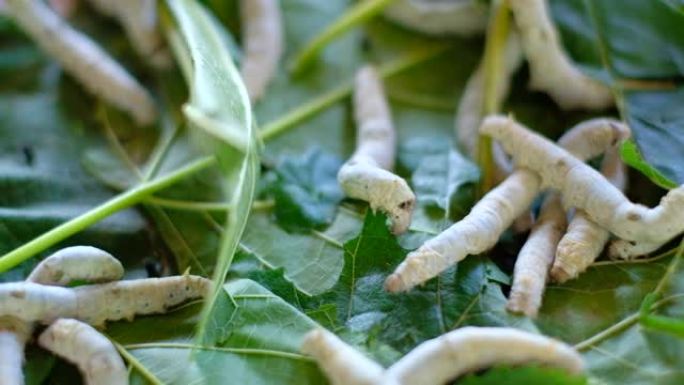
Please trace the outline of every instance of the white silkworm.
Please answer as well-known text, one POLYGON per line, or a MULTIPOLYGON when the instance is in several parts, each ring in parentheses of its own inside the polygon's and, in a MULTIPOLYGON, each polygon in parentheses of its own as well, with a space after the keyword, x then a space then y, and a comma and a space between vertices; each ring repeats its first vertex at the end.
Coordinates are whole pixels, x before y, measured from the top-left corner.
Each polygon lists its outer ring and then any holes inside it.
POLYGON ((616 258, 630 260, 653 252, 665 245, 668 241, 647 242, 643 241, 638 242, 619 239, 612 242, 609 249, 609 257, 614 259, 616 258))
POLYGON ((386 370, 358 352, 331 333, 324 330, 315 330, 306 335, 301 352, 312 355, 333 385, 437 385, 444 384, 466 373, 498 365, 540 364, 559 368, 573 374, 581 372, 584 366, 581 356, 572 347, 551 338, 511 328, 481 327, 464 327, 422 343, 386 370))
POLYGON ((92 4, 95 9, 101 13, 116 19, 123 27, 129 40, 132 44, 135 50, 143 57, 149 59, 150 63, 158 67, 164 68, 171 66, 171 59, 168 53, 164 48, 163 44, 163 40, 158 29, 157 0, 87 0, 92 4))
POLYGON ((546 186, 559 191, 563 197, 564 206, 583 209, 590 219, 622 239, 653 244, 668 241, 684 231, 684 223, 681 219, 684 214, 684 185, 669 191, 661 200, 660 204, 652 209, 629 201, 619 189, 613 185, 601 174, 542 136, 530 131, 508 119, 500 117, 493 117, 487 119, 502 124, 483 124, 481 131, 499 141, 507 152, 514 158, 517 166, 527 168, 538 173, 546 186))
POLYGON ((486 4, 477 0, 398 0, 384 10, 384 15, 391 20, 406 27, 423 33, 440 35, 449 34, 468 36, 480 33, 486 29, 488 17, 488 8, 486 4))
POLYGON ((490 367, 496 365, 517 365, 533 363, 546 365, 562 369, 574 374, 583 371, 583 361, 579 353, 565 343, 543 336, 511 328, 479 327, 464 327, 423 343, 386 370, 386 377, 401 385, 444 384, 465 373, 490 367))
POLYGON ((381 384, 384 368, 345 343, 332 333, 324 329, 315 329, 307 334, 301 347, 301 352, 313 357, 330 380, 332 385, 366 385, 381 384))
POLYGON ((579 108, 601 109, 611 106, 614 102, 611 92, 607 87, 583 74, 577 69, 564 51, 557 31, 554 25, 547 8, 546 0, 510 0, 509 5, 513 13, 521 36, 523 48, 530 65, 531 88, 547 92, 561 107, 566 109, 579 108))
POLYGON ((368 202, 372 210, 379 209, 388 214, 392 224, 392 231, 396 234, 404 232, 409 226, 416 197, 404 179, 390 172, 394 165, 396 138, 390 113, 380 79, 373 67, 367 66, 358 71, 355 84, 354 97, 355 118, 357 126, 357 144, 355 153, 339 170, 338 181, 347 196, 368 202))
MULTIPOLYGON (((472 74, 467 83, 458 105, 455 123, 456 136, 460 145, 471 159, 476 159, 479 134, 478 130, 481 123, 484 111, 484 95, 485 91, 484 70, 484 63, 481 62, 476 71, 472 74)), ((496 79, 500 81, 495 88, 497 104, 501 104, 509 93, 511 78, 520 66, 523 58, 518 36, 512 32, 508 36, 504 50, 504 73, 496 79)), ((493 149, 494 159, 496 166, 496 180, 500 181, 513 171, 509 159, 496 144, 493 149)))
POLYGON ((75 364, 82 373, 87 385, 129 385, 128 372, 124 363, 111 341, 91 326, 73 319, 59 319, 53 323, 40 335, 38 342, 42 347, 75 364))
POLYGON ((101 97, 121 109, 131 114, 138 124, 144 125, 152 123, 155 119, 156 113, 154 102, 146 90, 121 66, 89 38, 72 28, 42 2, 38 0, 6 0, 9 12, 13 18, 33 39, 44 50, 58 61, 70 75, 76 79, 90 92, 101 97))
POLYGON ((184 275, 180 276, 123 281, 69 288, 42 285, 28 282, 18 282, 0 284, 0 316, 12 316, 28 322, 50 323, 59 318, 73 318, 95 325, 102 325, 106 321, 113 321, 123 319, 131 320, 135 315, 162 313, 172 307, 193 299, 204 298, 212 282, 199 276, 184 275))
POLYGON ((557 246, 567 226, 566 215, 561 205, 560 198, 557 194, 551 193, 545 200, 542 206, 540 216, 531 231, 527 240, 518 255, 514 269, 513 281, 507 307, 509 311, 522 313, 530 317, 536 317, 540 307, 549 269, 553 261, 557 246))
POLYGON ((24 347, 31 334, 32 330, 31 325, 13 317, 8 316, 4 317, 0 317, 0 385, 20 385, 24 384, 24 378, 22 370, 22 366, 24 357, 24 347))
MULTIPOLYGON (((494 246, 504 231, 529 207, 540 189, 540 179, 535 173, 525 169, 518 169, 488 193, 473 207, 468 215, 435 237, 429 240, 416 250, 408 254, 406 258, 385 281, 385 289, 392 292, 404 291, 435 276, 453 264, 472 254, 479 254, 494 246)), ((562 140, 567 149, 581 159, 589 159, 603 153, 610 144, 615 143, 622 134, 621 126, 616 125, 614 121, 606 119, 595 119, 575 126, 563 136, 562 140)), ((484 121, 483 126, 495 124, 509 124, 509 118, 488 118, 484 121)))
POLYGON ((36 266, 28 277, 27 281, 48 285, 64 286, 75 280, 81 280, 92 283, 117 281, 123 277, 124 269, 120 262, 110 254, 94 247, 86 246, 75 246, 62 249, 48 257, 36 266))
MULTIPOLYGON (((577 210, 569 225, 566 233, 561 240, 558 246, 553 266, 550 273, 552 279, 561 283, 574 278, 587 269, 588 266, 596 260, 608 241, 610 236, 609 232, 591 220, 583 210, 577 210)), ((625 167, 621 160, 618 146, 614 146, 605 156, 601 168, 601 172, 614 186, 623 191, 626 185, 626 172, 625 167)))
POLYGON ((283 49, 283 35, 282 18, 279 5, 277 0, 240 0, 242 30, 244 53, 241 65, 241 74, 252 103, 260 99, 263 95, 269 83, 276 73, 283 49))

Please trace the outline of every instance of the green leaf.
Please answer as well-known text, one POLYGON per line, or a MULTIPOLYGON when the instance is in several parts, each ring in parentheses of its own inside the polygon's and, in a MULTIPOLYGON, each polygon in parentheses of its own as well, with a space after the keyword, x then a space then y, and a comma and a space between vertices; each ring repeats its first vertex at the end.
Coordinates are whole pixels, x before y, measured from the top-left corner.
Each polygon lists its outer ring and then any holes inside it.
POLYGON ((384 280, 404 257, 406 253, 386 226, 386 217, 368 212, 359 236, 345 243, 345 264, 339 282, 330 292, 322 296, 324 303, 335 303, 338 310, 338 322, 352 331, 367 334, 403 353, 408 351, 423 341, 464 325, 497 326, 512 325, 534 331, 534 326, 524 319, 510 315, 504 310, 505 298, 498 283, 492 279, 498 269, 490 262, 472 256, 420 287, 415 288, 408 293, 392 294, 386 292, 383 287, 384 280))
POLYGON ((285 157, 275 169, 277 179, 270 188, 275 199, 275 214, 279 224, 288 231, 301 231, 315 228, 319 229, 330 223, 334 217, 337 206, 344 196, 337 181, 337 173, 342 163, 338 157, 326 154, 316 148, 298 157, 285 157))
POLYGON ((204 313, 198 325, 198 341, 211 344, 217 337, 209 325, 222 324, 227 321, 220 310, 228 306, 230 301, 217 286, 224 281, 248 218, 259 172, 259 158, 249 99, 239 74, 233 63, 226 43, 216 23, 203 7, 191 0, 168 0, 167 4, 177 24, 178 32, 168 32, 173 39, 174 33, 179 34, 183 41, 172 45, 181 63, 189 63, 192 68, 184 68, 190 90, 190 101, 184 106, 183 110, 191 125, 196 127, 196 138, 219 158, 224 174, 224 182, 231 208, 228 212, 214 271, 213 280, 216 286, 215 292, 205 304, 204 313))
POLYGON ((652 182, 661 187, 667 189, 671 189, 677 187, 677 184, 663 175, 655 168, 645 161, 633 141, 630 140, 623 143, 620 149, 622 160, 628 165, 638 170, 649 178, 652 182))
MULTIPOLYGON (((112 198, 114 194, 89 175, 82 167, 80 157, 81 149, 98 140, 94 134, 92 121, 79 122, 60 107, 61 99, 55 97, 61 84, 55 77, 42 83, 37 90, 21 93, 3 93, 0 97, 0 188, 4 192, 0 198, 0 253, 4 254, 28 242, 47 231, 73 219, 112 198)), ((136 210, 124 210, 112 216, 76 235, 58 246, 86 243, 108 250, 124 261, 136 260, 150 254, 151 245, 145 219, 136 210)), ((12 274, 3 276, 3 280, 21 280, 37 261, 30 261, 22 265, 12 274)), ((41 75, 51 78, 50 71, 41 66, 35 73, 33 67, 25 71, 37 77, 41 75)), ((46 256, 50 250, 45 250, 41 255, 46 256)))
MULTIPOLYGON (((562 32, 564 43, 574 58, 587 67, 589 73, 598 76, 612 87, 617 97, 623 119, 630 125, 637 148, 647 162, 667 178, 679 184, 684 182, 684 159, 680 150, 684 144, 684 118, 679 108, 684 100, 682 88, 672 83, 672 79, 680 78, 684 72, 684 14, 660 1, 654 2, 631 0, 616 2, 611 1, 555 0, 551 2, 554 16, 562 32)), ((646 167, 637 167, 641 171, 646 171, 649 177, 653 175, 646 167)))
MULTIPOLYGON (((214 384, 224 384, 227 379, 242 384, 262 384, 283 385, 288 384, 318 385, 326 382, 313 361, 298 352, 304 335, 316 326, 312 320, 278 297, 251 280, 236 280, 221 287, 235 302, 235 306, 225 310, 227 323, 216 326, 220 338, 216 345, 208 346, 195 345, 192 339, 193 329, 200 316, 200 307, 196 305, 184 307, 168 315, 139 318, 132 322, 118 322, 109 326, 107 333, 133 355, 146 368, 163 383, 183 385, 191 383, 214 384)), ((139 375, 133 374, 132 383, 138 383, 139 375)))
POLYGON ((322 232, 311 230, 307 233, 287 233, 270 221, 268 216, 264 214, 253 214, 250 219, 241 242, 244 250, 270 268, 284 267, 286 279, 290 280, 298 289, 307 295, 317 295, 330 289, 338 280, 343 264, 343 252, 342 243, 349 239, 349 234, 357 231, 360 221, 353 215, 341 209, 334 222, 326 231, 322 232))
POLYGON ((438 153, 433 153, 422 158, 418 167, 412 177, 412 182, 420 203, 437 206, 446 212, 446 217, 451 217, 451 202, 461 187, 478 181, 480 174, 478 167, 471 161, 452 149, 438 153))
POLYGON ((471 374, 456 383, 459 385, 498 385, 502 384, 511 385, 588 385, 587 379, 583 376, 571 375, 564 371, 559 369, 536 367, 520 367, 514 368, 502 367, 498 367, 487 370, 484 374, 471 374))

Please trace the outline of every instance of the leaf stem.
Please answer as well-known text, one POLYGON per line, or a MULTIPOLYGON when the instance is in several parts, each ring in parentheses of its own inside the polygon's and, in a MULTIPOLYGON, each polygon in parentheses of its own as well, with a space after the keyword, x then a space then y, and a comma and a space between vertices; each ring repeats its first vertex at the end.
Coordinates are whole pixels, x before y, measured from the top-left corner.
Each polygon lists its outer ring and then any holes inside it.
POLYGON ((114 345, 121 356, 134 368, 150 383, 153 385, 164 385, 164 383, 160 380, 151 372, 134 356, 124 347, 115 341, 110 338, 110 340, 114 345))
MULTIPOLYGON (((154 197, 145 198, 145 203, 152 204, 160 207, 179 210, 190 211, 217 211, 221 212, 230 210, 231 208, 230 204, 218 202, 202 202, 182 200, 170 199, 154 197)), ((252 205, 252 210, 268 210, 274 207, 274 202, 271 200, 262 200, 258 201, 254 201, 252 205)))
POLYGON ((141 202, 148 196, 172 185, 183 179, 215 164, 216 159, 212 156, 201 158, 178 170, 148 182, 143 183, 121 194, 79 216, 72 219, 60 225, 6 254, 0 257, 0 272, 4 272, 14 267, 33 256, 112 214, 141 202))
MULTIPOLYGON (((304 121, 314 116, 334 104, 350 96, 352 91, 353 86, 351 80, 305 103, 286 113, 281 117, 263 126, 258 135, 264 142, 292 128, 304 121)), ((379 76, 384 79, 397 75, 431 59, 436 57, 440 54, 447 51, 448 45, 440 44, 428 48, 417 51, 383 65, 379 69, 379 76)))
POLYGON ((394 0, 368 0, 364 1, 359 1, 341 16, 305 45, 305 47, 296 55, 291 68, 292 74, 301 74, 312 62, 322 49, 326 47, 328 43, 342 35, 349 30, 373 17, 383 10, 386 6, 390 5, 394 0))
MULTIPOLYGON (((501 108, 497 88, 502 84, 500 77, 505 76, 503 55, 510 28, 510 14, 507 0, 501 0, 493 9, 486 37, 484 57, 484 100, 482 116, 498 113, 501 108)), ((495 166, 493 161, 491 137, 479 135, 477 153, 477 160, 482 173, 482 178, 479 185, 478 195, 482 196, 494 186, 495 166)))

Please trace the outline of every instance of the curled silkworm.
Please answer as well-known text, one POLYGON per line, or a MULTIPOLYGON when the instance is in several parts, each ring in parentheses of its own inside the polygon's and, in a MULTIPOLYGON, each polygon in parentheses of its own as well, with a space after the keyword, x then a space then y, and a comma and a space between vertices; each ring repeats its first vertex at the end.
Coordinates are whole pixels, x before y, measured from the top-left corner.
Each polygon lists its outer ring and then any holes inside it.
POLYGON ((546 92, 563 108, 584 108, 601 109, 613 105, 613 96, 607 87, 583 74, 573 64, 564 51, 557 31, 553 23, 547 8, 546 0, 510 0, 509 5, 514 15, 521 38, 524 51, 529 62, 532 88, 546 92))
MULTIPOLYGON (((404 291, 435 276, 453 264, 472 254, 479 254, 494 246, 504 231, 530 206, 540 187, 540 178, 533 172, 523 168, 515 171, 495 188, 488 193, 473 207, 468 215, 435 237, 429 240, 416 250, 408 254, 406 258, 385 281, 385 288, 390 292, 404 291)), ((607 147, 616 142, 623 133, 620 126, 607 119, 597 119, 575 126, 560 139, 567 149, 581 159, 593 158, 604 152, 607 147)), ((489 118, 484 121, 483 126, 494 124, 507 124, 508 120, 493 120, 489 118)))
POLYGON ((131 114, 138 124, 145 125, 153 122, 156 115, 155 105, 150 95, 128 72, 95 43, 87 37, 70 26, 41 1, 33 0, 6 0, 9 13, 21 28, 25 30, 39 46, 58 61, 70 75, 76 79, 90 92, 101 97, 121 109, 131 114))
POLYGON ((354 104, 357 127, 357 144, 355 153, 341 168, 338 174, 338 181, 347 196, 367 201, 372 210, 379 209, 388 214, 392 224, 392 232, 403 233, 409 226, 415 200, 415 196, 405 180, 389 171, 394 165, 396 138, 389 109, 379 77, 373 67, 367 66, 358 71, 354 93, 354 104))
POLYGON ((92 283, 117 281, 123 277, 124 269, 120 262, 110 254, 102 250, 88 246, 75 246, 62 249, 51 255, 38 264, 27 278, 27 281, 48 285, 64 286, 73 281, 81 280, 92 283))
POLYGON ((534 363, 555 367, 574 374, 583 371, 583 361, 579 353, 565 343, 543 336, 511 328, 479 327, 464 327, 423 343, 386 370, 386 378, 403 385, 444 384, 463 374, 497 365, 518 365, 534 363))
POLYGON ((474 0, 399 0, 385 9, 384 16, 410 29, 429 34, 450 34, 466 36, 477 34, 482 32, 486 29, 488 17, 488 8, 486 4, 480 1, 474 0))
MULTIPOLYGON (((558 246, 555 259, 550 274, 555 281, 562 282, 575 278, 597 259, 610 237, 610 233, 590 219, 584 211, 576 210, 575 214, 569 225, 566 233, 561 240, 558 246)), ((601 173, 615 186, 621 190, 625 190, 626 182, 626 171, 620 157, 618 146, 614 146, 605 156, 601 168, 601 173)))
POLYGON ((485 122, 481 131, 499 141, 507 152, 514 158, 517 166, 527 168, 539 174, 545 185, 560 192, 565 206, 583 210, 591 220, 622 239, 652 244, 668 241, 684 231, 684 221, 680 221, 684 213, 684 185, 669 191, 662 199, 658 207, 650 208, 630 202, 619 189, 612 184, 601 174, 549 140, 528 130, 509 119, 501 117, 488 118, 492 124, 485 122))
POLYGON ((125 319, 130 320, 136 315, 163 313, 169 308, 193 299, 203 298, 209 289, 211 282, 203 277, 186 275, 180 276, 123 281, 69 288, 42 285, 28 282, 0 284, 0 316, 12 316, 28 322, 36 322, 49 323, 59 318, 73 318, 95 325, 102 325, 106 321, 125 319))
POLYGON ((54 322, 42 333, 38 339, 39 344, 44 348, 75 364, 82 373, 87 385, 128 385, 128 372, 124 363, 111 341, 91 326, 73 319, 59 319, 54 322))
POLYGON ((381 384, 384 368, 368 358, 345 343, 332 333, 323 329, 314 329, 306 335, 301 348, 302 353, 312 356, 330 380, 332 385, 366 385, 381 384))
POLYGON ((507 305, 508 311, 519 312, 531 317, 536 317, 540 307, 549 269, 553 261, 557 245, 562 236, 567 224, 565 212, 562 207, 559 196, 552 192, 545 200, 542 206, 540 215, 523 247, 520 251, 516 260, 510 296, 507 305))
POLYGON ((241 74, 252 103, 259 100, 263 95, 270 81, 275 75, 283 49, 283 31, 280 8, 277 0, 240 0, 244 54, 241 66, 241 74))

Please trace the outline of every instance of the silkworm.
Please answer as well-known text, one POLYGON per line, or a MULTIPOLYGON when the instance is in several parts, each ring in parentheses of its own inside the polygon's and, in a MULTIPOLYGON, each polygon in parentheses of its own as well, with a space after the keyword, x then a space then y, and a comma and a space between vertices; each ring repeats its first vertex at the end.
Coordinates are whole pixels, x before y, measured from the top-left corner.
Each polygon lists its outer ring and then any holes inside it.
MULTIPOLYGON (((611 236, 609 232, 591 220, 583 210, 576 210, 575 214, 569 225, 566 233, 561 240, 558 246, 555 259, 550 274, 555 281, 561 283, 574 278, 587 269, 589 265, 597 259, 611 236)), ((601 173, 615 186, 623 192, 627 183, 625 166, 621 160, 618 146, 614 146, 605 156, 601 168, 601 173)))
POLYGON ((241 74, 252 103, 262 98, 269 83, 276 73, 283 49, 283 35, 282 18, 279 5, 277 0, 240 0, 244 54, 241 66, 241 74))
MULTIPOLYGON (((523 168, 515 171, 495 188, 488 193, 473 207, 468 215, 435 237, 429 240, 416 250, 408 254, 406 258, 385 281, 385 288, 391 292, 404 291, 437 275, 445 269, 472 254, 479 254, 494 246, 502 234, 531 204, 540 189, 540 179, 535 172, 523 168)), ((566 133, 562 140, 567 149, 581 159, 588 159, 599 155, 623 133, 615 123, 607 119, 595 119, 576 126, 566 133)), ((483 127, 491 125, 514 124, 507 118, 487 118, 483 123, 483 127)))
POLYGON ((553 262, 557 246, 567 226, 566 214, 561 205, 560 198, 557 194, 552 193, 545 200, 542 206, 540 215, 518 256, 514 266, 513 281, 507 307, 509 311, 522 313, 530 317, 536 317, 541 304, 549 269, 553 262))
POLYGON ((423 343, 386 370, 386 377, 402 385, 445 384, 463 374, 497 365, 520 365, 534 363, 558 368, 574 374, 583 371, 583 361, 579 353, 565 343, 543 336, 511 328, 481 327, 464 327, 423 343))
POLYGON ((148 59, 151 64, 161 68, 165 68, 171 66, 171 59, 167 50, 165 50, 162 38, 158 28, 157 0, 88 0, 98 12, 116 19, 122 26, 126 34, 134 49, 144 58, 148 59))
POLYGON ((21 28, 25 30, 39 46, 62 65, 66 71, 83 85, 92 94, 99 96, 132 116, 138 124, 144 125, 152 123, 155 119, 156 113, 154 102, 146 90, 120 65, 95 43, 86 36, 72 28, 40 0, 6 0, 9 13, 21 28))
POLYGON ((124 363, 111 341, 91 326, 73 319, 59 319, 50 325, 38 338, 38 342, 42 347, 75 364, 81 372, 87 385, 129 385, 128 372, 124 363))
POLYGON ((528 168, 539 174, 543 181, 543 185, 560 192, 565 206, 583 210, 590 219, 620 238, 629 241, 643 242, 653 244, 667 241, 684 231, 684 221, 680 221, 684 213, 684 185, 669 191, 661 200, 658 206, 651 208, 630 202, 619 189, 610 183, 604 176, 569 153, 543 137, 505 118, 499 117, 487 118, 500 124, 483 124, 481 131, 499 141, 507 152, 513 157, 518 167, 528 168))
POLYGON ((392 223, 392 231, 396 234, 404 232, 409 226, 416 197, 405 180, 389 171, 394 165, 396 138, 391 116, 380 79, 373 67, 367 66, 357 72, 354 93, 354 105, 357 128, 357 143, 355 152, 339 171, 338 180, 345 194, 350 197, 367 201, 372 210, 380 210, 387 213, 392 223))
POLYGON ((110 254, 102 250, 88 246, 75 246, 62 249, 48 257, 36 266, 28 277, 27 281, 48 285, 64 286, 73 281, 81 280, 92 283, 117 281, 123 277, 124 269, 120 262, 110 254))
POLYGON ((488 20, 488 8, 486 4, 476 0, 397 0, 384 10, 384 15, 391 20, 410 29, 425 33, 434 35, 451 34, 465 36, 474 35, 483 32, 486 28, 488 20))
POLYGON ((585 75, 577 69, 564 51, 557 31, 550 16, 547 5, 546 0, 509 0, 509 6, 513 13, 521 37, 523 49, 529 62, 531 79, 530 86, 534 89, 546 92, 563 108, 567 109, 578 108, 601 109, 611 106, 614 100, 609 88, 585 75))
POLYGON ((204 298, 211 284, 209 280, 196 276, 187 275, 179 276, 123 281, 69 288, 42 285, 29 282, 7 283, 0 285, 0 316, 12 316, 28 322, 41 322, 47 324, 59 318, 74 318, 92 325, 103 325, 105 321, 113 321, 123 319, 130 320, 136 315, 163 313, 169 308, 193 299, 204 298))
POLYGON ((315 329, 307 334, 301 347, 301 352, 313 357, 330 380, 332 385, 366 385, 381 384, 384 372, 384 368, 345 343, 332 333, 324 329, 315 329))

